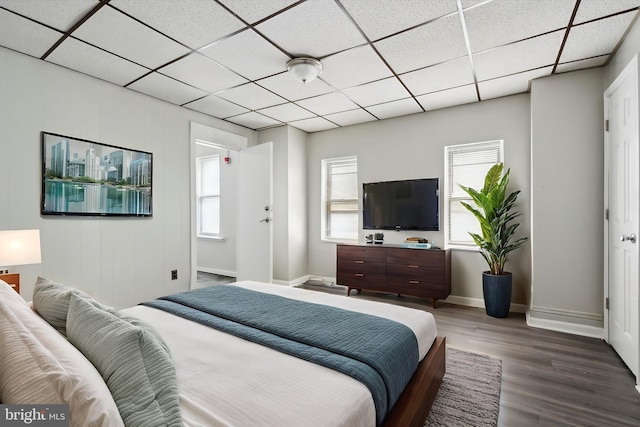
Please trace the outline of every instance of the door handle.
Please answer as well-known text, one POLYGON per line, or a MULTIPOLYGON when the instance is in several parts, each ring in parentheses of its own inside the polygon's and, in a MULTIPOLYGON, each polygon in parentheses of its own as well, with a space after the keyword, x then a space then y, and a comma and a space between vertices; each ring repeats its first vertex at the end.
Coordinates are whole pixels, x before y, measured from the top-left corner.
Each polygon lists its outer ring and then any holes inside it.
POLYGON ((629 241, 632 243, 636 243, 636 237, 633 233, 629 235, 622 235, 620 238, 620 242, 629 241))
POLYGON ((270 217, 267 217, 261 220, 260 221, 260 222, 264 222, 268 223, 272 220, 271 219, 270 217))

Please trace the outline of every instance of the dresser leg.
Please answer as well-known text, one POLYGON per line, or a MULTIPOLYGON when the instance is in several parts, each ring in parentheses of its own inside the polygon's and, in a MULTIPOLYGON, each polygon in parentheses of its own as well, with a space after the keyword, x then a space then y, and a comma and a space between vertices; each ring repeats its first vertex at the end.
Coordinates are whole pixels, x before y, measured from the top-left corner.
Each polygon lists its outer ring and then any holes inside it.
POLYGON ((437 300, 436 298, 432 298, 432 305, 435 310, 437 307, 437 300))

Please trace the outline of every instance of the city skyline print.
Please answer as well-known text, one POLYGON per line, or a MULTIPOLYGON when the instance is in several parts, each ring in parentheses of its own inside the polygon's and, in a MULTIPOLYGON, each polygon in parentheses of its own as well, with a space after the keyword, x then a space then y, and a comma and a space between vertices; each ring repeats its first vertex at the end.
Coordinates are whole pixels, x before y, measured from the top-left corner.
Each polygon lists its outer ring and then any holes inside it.
POLYGON ((42 132, 42 192, 41 215, 121 216, 136 216, 145 217, 152 216, 152 153, 144 152, 52 133, 42 132))

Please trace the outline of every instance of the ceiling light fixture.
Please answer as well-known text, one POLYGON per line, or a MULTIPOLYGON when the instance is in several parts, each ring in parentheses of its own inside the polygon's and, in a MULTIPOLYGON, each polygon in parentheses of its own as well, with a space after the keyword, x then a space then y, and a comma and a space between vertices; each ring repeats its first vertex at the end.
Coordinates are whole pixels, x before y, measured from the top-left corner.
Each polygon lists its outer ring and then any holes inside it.
POLYGON ((307 83, 312 81, 323 71, 323 66, 321 62, 315 58, 305 57, 291 59, 287 63, 288 70, 295 79, 303 83, 307 83))

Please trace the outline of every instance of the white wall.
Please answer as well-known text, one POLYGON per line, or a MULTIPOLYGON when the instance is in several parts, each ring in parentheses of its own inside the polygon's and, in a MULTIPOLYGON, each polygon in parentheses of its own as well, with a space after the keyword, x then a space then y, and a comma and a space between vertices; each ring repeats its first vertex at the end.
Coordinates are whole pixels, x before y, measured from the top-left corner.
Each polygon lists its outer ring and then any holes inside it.
MULTIPOLYGON (((358 125, 316 133, 309 135, 307 148, 309 272, 312 276, 335 277, 336 267, 335 244, 322 242, 320 238, 320 164, 322 159, 354 155, 358 157, 358 182, 360 189, 363 182, 438 177, 442 189, 444 174, 444 146, 499 139, 504 140, 506 166, 511 168, 511 188, 522 190, 517 207, 522 211, 520 234, 529 236, 530 128, 529 94, 514 96, 358 125)), ((452 295, 478 300, 482 298, 482 271, 487 269, 485 261, 478 252, 454 251, 452 255, 452 295)), ((530 251, 527 245, 513 254, 507 268, 514 273, 513 302, 525 304, 530 287, 530 251)), ((385 243, 401 243, 408 235, 420 235, 439 245, 443 246, 443 196, 440 200, 440 232, 385 232, 385 243)), ((364 231, 360 229, 360 240, 363 241, 364 231)))
POLYGON ((562 74, 533 81, 531 95, 532 131, 532 265, 533 296, 531 310, 531 319, 546 319, 602 327, 603 311, 603 132, 603 69, 599 68, 562 74))
POLYGON ((0 190, 3 198, 0 208, 0 229, 40 228, 43 264, 17 267, 12 270, 22 273, 21 287, 23 296, 30 300, 36 278, 39 274, 86 291, 107 304, 124 307, 161 295, 188 289, 190 273, 190 226, 191 222, 190 187, 190 121, 195 121, 245 136, 253 143, 257 133, 210 117, 5 49, 0 48, 0 190), (40 133, 44 131, 153 152, 153 218, 147 219, 52 218, 40 216, 41 172, 40 133), (170 281, 170 269, 179 269, 179 280, 170 281))

